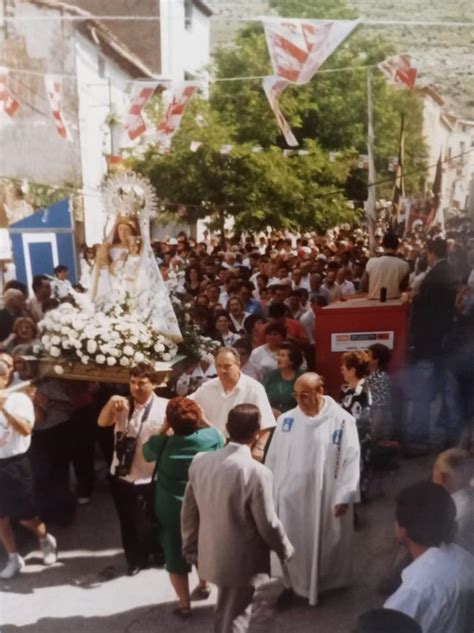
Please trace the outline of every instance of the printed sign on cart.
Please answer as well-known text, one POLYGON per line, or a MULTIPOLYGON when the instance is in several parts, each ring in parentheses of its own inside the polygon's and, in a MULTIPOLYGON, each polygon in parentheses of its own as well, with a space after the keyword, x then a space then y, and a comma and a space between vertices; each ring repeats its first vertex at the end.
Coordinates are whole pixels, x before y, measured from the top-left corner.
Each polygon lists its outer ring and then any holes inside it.
POLYGON ((394 331, 376 331, 374 332, 337 333, 331 334, 331 352, 343 352, 361 349, 367 349, 371 344, 379 343, 384 345, 393 351, 394 345, 394 331))

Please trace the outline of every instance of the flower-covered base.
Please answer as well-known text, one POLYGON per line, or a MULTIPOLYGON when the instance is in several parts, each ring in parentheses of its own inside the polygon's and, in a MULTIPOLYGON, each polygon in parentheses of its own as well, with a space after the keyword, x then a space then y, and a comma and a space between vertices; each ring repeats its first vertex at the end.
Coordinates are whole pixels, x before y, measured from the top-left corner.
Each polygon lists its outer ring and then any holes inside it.
POLYGON ((54 360, 59 365, 64 362, 72 364, 76 363, 101 369, 124 369, 128 375, 128 369, 137 363, 145 361, 159 368, 160 363, 170 363, 177 354, 177 345, 155 328, 151 323, 142 321, 143 316, 131 309, 127 302, 115 305, 104 311, 96 311, 94 306, 86 296, 73 292, 75 304, 65 303, 47 313, 40 324, 41 336, 41 345, 38 351, 41 357, 46 356, 54 360))

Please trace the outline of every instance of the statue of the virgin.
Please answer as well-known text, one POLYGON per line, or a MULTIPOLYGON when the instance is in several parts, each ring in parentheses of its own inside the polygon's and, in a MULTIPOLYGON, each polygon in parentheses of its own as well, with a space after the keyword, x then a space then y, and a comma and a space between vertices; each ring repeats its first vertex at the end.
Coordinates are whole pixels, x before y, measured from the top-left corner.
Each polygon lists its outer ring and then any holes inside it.
POLYGON ((149 222, 151 216, 156 210, 156 196, 149 182, 131 172, 112 177, 106 185, 104 198, 109 219, 113 219, 113 224, 104 242, 98 249, 91 281, 90 296, 99 310, 103 310, 117 303, 127 301, 130 309, 142 315, 144 321, 150 321, 160 332, 176 341, 181 340, 181 334, 168 292, 163 280, 151 246, 149 222))

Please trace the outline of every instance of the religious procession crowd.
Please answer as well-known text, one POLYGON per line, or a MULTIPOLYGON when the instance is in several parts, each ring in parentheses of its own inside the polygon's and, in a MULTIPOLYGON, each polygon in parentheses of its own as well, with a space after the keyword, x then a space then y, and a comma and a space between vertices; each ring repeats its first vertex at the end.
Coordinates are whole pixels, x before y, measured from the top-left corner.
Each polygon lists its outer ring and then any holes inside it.
MULTIPOLYGON (((100 445, 107 465, 129 576, 164 562, 179 601, 174 614, 183 620, 192 616, 191 601, 208 598, 211 582, 219 588, 213 630, 222 633, 247 631, 256 585, 269 573, 281 578, 284 588, 275 606, 288 609, 302 598, 316 606, 320 592, 352 585, 353 531, 359 528, 358 506, 383 494, 385 475, 399 468, 401 456, 437 454, 432 481, 416 482, 399 493, 395 509, 398 537, 407 555, 384 578, 385 606, 361 615, 355 629, 359 633, 379 632, 472 633, 474 628, 474 470, 472 454, 474 321, 474 233, 466 219, 453 220, 445 237, 420 231, 400 238, 385 226, 377 230, 375 256, 370 258, 365 233, 345 227, 320 235, 263 234, 256 236, 215 238, 207 232, 200 243, 184 234, 152 245, 163 278, 180 298, 198 332, 217 342, 215 355, 204 354, 165 390, 155 393, 158 380, 153 367, 143 361, 130 369, 129 387, 83 383, 54 378, 40 380, 26 394, 11 387, 32 377, 28 354, 38 335, 38 323, 47 311, 67 299, 71 288, 64 265, 34 279, 31 297, 21 282, 8 281, 0 314, 0 401, 0 537, 8 558, 0 578, 10 580, 25 566, 14 539, 18 522, 37 535, 47 566, 57 560, 57 543, 45 525, 72 522, 76 505, 88 503, 94 488, 96 443, 100 445), (358 293, 373 302, 400 300, 411 304, 406 367, 395 375, 390 370, 391 350, 380 343, 341 355, 341 397, 326 396, 318 367, 317 330, 320 311, 333 302, 346 301, 358 293), (188 577, 192 564, 197 566, 200 582, 191 593, 188 577), (73 465, 78 486, 70 488, 69 465, 73 465)), ((82 264, 82 288, 90 283, 96 249, 85 249, 82 264)))

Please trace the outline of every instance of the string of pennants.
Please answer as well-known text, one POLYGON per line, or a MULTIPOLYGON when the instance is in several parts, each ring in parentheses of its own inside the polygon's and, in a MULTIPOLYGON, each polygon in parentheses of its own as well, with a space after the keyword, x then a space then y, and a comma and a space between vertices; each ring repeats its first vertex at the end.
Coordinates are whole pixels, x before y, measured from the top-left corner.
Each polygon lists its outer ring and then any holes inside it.
MULTIPOLYGON (((274 74, 263 78, 262 87, 276 120, 289 148, 298 147, 298 142, 280 108, 279 100, 284 91, 291 85, 300 86, 308 83, 337 48, 353 31, 360 24, 360 20, 313 20, 262 18, 267 45, 274 74)), ((202 84, 198 81, 187 81, 176 83, 156 80, 133 84, 132 92, 124 126, 124 145, 133 143, 144 136, 149 144, 155 144, 159 152, 165 153, 170 151, 173 136, 178 129, 187 106, 202 84), (169 90, 169 103, 163 119, 155 126, 148 123, 144 114, 144 108, 158 89, 169 90)), ((410 55, 399 55, 389 58, 377 66, 391 84, 413 89, 415 85, 417 70, 410 55)), ((53 120, 58 134, 65 140, 71 142, 72 136, 64 116, 62 104, 62 76, 48 75, 44 76, 45 88, 53 120)), ((10 89, 8 78, 10 69, 0 66, 0 116, 15 117, 21 105, 10 89)), ((229 153, 232 146, 222 146, 221 153, 229 153)), ((304 155, 305 150, 299 150, 300 155, 304 155)))
MULTIPOLYGON (((307 156, 311 155, 311 151, 304 149, 281 149, 282 153, 284 157, 300 156, 307 156)), ((369 158, 367 154, 357 154, 357 168, 361 170, 368 170, 369 158)), ((399 156, 392 156, 388 158, 387 167, 387 171, 392 172, 396 172, 399 161, 399 156)), ((234 146, 230 144, 222 144, 219 149, 219 153, 223 155, 228 155, 232 153, 234 146)), ((198 151, 201 147, 207 145, 203 142, 197 141, 191 141, 189 148, 190 151, 194 153, 198 151)), ((340 153, 337 152, 328 152, 329 162, 336 162, 340 153)), ((265 152, 263 147, 259 145, 254 145, 250 151, 255 154, 265 152)))

